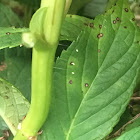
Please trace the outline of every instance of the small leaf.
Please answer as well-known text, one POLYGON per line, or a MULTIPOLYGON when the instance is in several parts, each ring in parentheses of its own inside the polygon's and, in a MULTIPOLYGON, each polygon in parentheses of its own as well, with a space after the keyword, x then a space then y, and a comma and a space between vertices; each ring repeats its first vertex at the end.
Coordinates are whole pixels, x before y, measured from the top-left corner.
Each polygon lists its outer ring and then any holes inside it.
POLYGON ((19 123, 20 122, 21 122, 23 118, 26 114, 29 108, 29 103, 27 101, 16 88, 11 85, 5 81, 1 79, 0 80, 0 115, 9 127, 13 134, 15 135, 16 131, 17 131, 17 127, 19 123))
POLYGON ((8 28, 0 27, 0 49, 6 48, 8 47, 10 48, 18 46, 22 46, 22 37, 21 39, 22 32, 26 32, 29 30, 25 28, 20 28, 10 27, 8 28))
POLYGON ((46 14, 48 8, 46 7, 42 7, 44 8, 39 8, 33 16, 30 22, 30 29, 31 33, 37 36, 38 37, 42 36, 43 39, 44 28, 43 30, 44 25, 44 21, 46 14))

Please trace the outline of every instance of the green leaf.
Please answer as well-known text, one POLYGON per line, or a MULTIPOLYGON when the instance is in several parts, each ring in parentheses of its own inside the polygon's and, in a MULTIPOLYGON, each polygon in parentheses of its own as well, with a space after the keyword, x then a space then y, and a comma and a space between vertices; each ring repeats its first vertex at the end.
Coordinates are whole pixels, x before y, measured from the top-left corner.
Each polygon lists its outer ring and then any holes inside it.
MULTIPOLYGON (((88 26, 92 28, 92 20, 82 17, 73 15, 68 15, 65 20, 62 27, 61 33, 60 40, 67 40, 71 41, 76 40, 76 39, 82 30, 83 30, 88 26)), ((10 48, 18 46, 22 46, 22 33, 27 32, 29 32, 29 29, 27 28, 20 28, 10 27, 6 28, 4 27, 0 27, 0 49, 6 48, 8 47, 10 48)), ((39 30, 41 30, 40 28, 39 30)))
POLYGON ((66 17, 64 22, 62 26, 60 40, 67 40, 71 41, 76 40, 78 36, 81 32, 82 31, 88 26, 92 28, 93 28, 93 24, 92 22, 93 20, 83 17, 82 17, 75 15, 67 15, 67 17, 66 17))
POLYGON ((29 103, 27 101, 15 87, 5 81, 1 79, 0 80, 0 115, 9 127, 13 134, 15 134, 17 130, 19 122, 21 122, 23 118, 26 114, 29 108, 29 103))
POLYGON ((118 0, 109 0, 107 5, 106 10, 110 9, 117 1, 118 0))
POLYGON ((0 49, 1 49, 9 47, 12 48, 10 47, 15 47, 21 45, 22 45, 21 33, 23 32, 27 32, 29 30, 25 28, 14 28, 16 27, 20 27, 22 26, 22 22, 21 21, 15 13, 8 7, 0 3, 0 20, 1 18, 0 27, 0 49), (11 26, 13 27, 10 27, 11 26))
POLYGON ((39 8, 33 16, 30 22, 30 23, 29 27, 30 31, 29 33, 24 33, 22 37, 23 42, 27 47, 31 48, 35 45, 33 44, 36 44, 36 41, 39 40, 42 42, 46 41, 44 39, 44 28, 43 28, 45 16, 48 8, 44 7, 43 8, 39 8))
POLYGON ((0 19, 1 19, 0 23, 0 27, 9 27, 10 24, 10 26, 21 27, 22 25, 22 23, 18 16, 8 7, 0 3, 0 19))
POLYGON ((135 128, 139 127, 140 125, 140 114, 138 114, 126 123, 118 130, 109 137, 114 139, 110 139, 113 140, 118 138, 116 137, 120 137, 118 136, 125 134, 135 128))
MULTIPOLYGON (((21 33, 19 33, 26 30, 24 29, 15 29, 15 27, 21 27, 23 25, 21 21, 17 15, 8 7, 0 3, 0 20, 1 18, 0 25, 0 49, 7 47, 13 47, 19 45, 21 45, 22 41, 21 43, 21 33), (12 26, 10 29, 9 26, 12 26), (6 28, 7 27, 9 28, 6 28)), ((2 76, 2 70, 6 69, 5 68, 5 65, 4 60, 5 60, 4 56, 5 56, 4 54, 5 50, 3 49, 4 50, 0 50, 0 73, 2 76)), ((0 129, 0 134, 2 130, 7 130, 8 128, 7 126, 1 118, 0 116, 0 124, 1 128, 0 129)), ((17 73, 13 73, 14 76, 17 73)))
POLYGON ((39 8, 33 16, 30 22, 30 29, 31 33, 32 33, 38 37, 41 36, 43 36, 43 32, 44 28, 43 28, 45 16, 46 16, 47 10, 49 8, 46 7, 42 7, 44 8, 39 8))
POLYGON ((43 128, 43 134, 38 138, 41 140, 86 140, 100 140, 106 137, 112 130, 119 120, 129 102, 135 86, 139 67, 140 69, 140 46, 139 42, 140 38, 140 32, 134 20, 134 16, 130 10, 127 0, 119 0, 116 6, 115 6, 104 15, 99 16, 93 21, 94 25, 94 28, 87 27, 85 31, 81 32, 80 36, 72 44, 67 51, 63 51, 62 55, 56 62, 53 82, 53 95, 50 112, 47 120, 43 128))
POLYGON ((129 122, 129 123, 125 128, 122 133, 124 133, 130 131, 130 130, 139 126, 140 126, 140 116, 137 116, 140 115, 140 114, 137 115, 135 117, 130 121, 129 122))
POLYGON ((137 127, 125 133, 120 137, 116 140, 139 140, 140 138, 140 132, 139 134, 140 130, 140 126, 138 127, 137 127))
POLYGON ((72 0, 72 3, 70 8, 69 11, 70 14, 77 14, 78 11, 84 6, 92 0, 72 0))
POLYGON ((0 27, 0 49, 6 48, 8 47, 10 48, 18 46, 23 46, 22 43, 22 32, 26 32, 29 30, 25 28, 21 28, 9 27, 10 28, 4 27, 0 27))
MULTIPOLYGON (((68 15, 65 20, 62 27, 61 33, 60 40, 67 40, 71 41, 76 40, 76 39, 80 33, 82 31, 88 26, 92 28, 92 20, 88 19, 87 18, 73 15, 68 15)), ((29 32, 29 29, 27 28, 20 28, 10 27, 6 28, 4 27, 0 27, 0 49, 7 48, 7 47, 11 48, 13 47, 22 46, 23 41, 22 40, 22 33, 27 32, 29 32)), ((33 26, 34 26, 33 22, 32 25, 33 26)), ((41 30, 40 28, 39 30, 41 30)))
POLYGON ((82 16, 91 17, 89 18, 94 18, 98 15, 104 13, 106 7, 108 2, 108 0, 93 0, 85 6, 82 10, 81 13, 82 11, 82 16))
POLYGON ((18 89, 19 89, 26 98, 30 101, 31 85, 31 50, 23 47, 17 47, 19 48, 5 49, 4 50, 4 55, 0 60, 3 60, 1 61, 0 70, 0 77, 8 81, 12 84, 18 89))
POLYGON ((114 138, 114 136, 118 130, 119 130, 124 126, 133 118, 130 112, 130 109, 128 107, 128 105, 125 111, 122 115, 119 121, 115 127, 114 127, 112 132, 109 137, 109 139, 112 138, 114 138))

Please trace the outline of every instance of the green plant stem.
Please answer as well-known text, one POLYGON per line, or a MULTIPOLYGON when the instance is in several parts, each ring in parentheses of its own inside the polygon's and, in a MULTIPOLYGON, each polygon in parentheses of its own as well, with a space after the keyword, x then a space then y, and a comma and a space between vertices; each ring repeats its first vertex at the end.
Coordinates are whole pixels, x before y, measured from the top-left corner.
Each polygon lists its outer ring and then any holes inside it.
POLYGON ((46 42, 50 45, 48 46, 53 46, 53 44, 56 44, 58 42, 60 33, 60 29, 63 21, 62 19, 64 19, 64 15, 65 1, 67 0, 43 0, 41 6, 42 7, 46 7, 44 6, 48 7, 48 10, 45 18, 44 21, 47 24, 44 24, 44 34, 46 42))
MULTIPOLYGON (((45 121, 47 117, 49 109, 51 96, 52 79, 52 75, 54 60, 56 48, 56 44, 54 47, 47 47, 41 43, 39 42, 40 43, 36 43, 35 47, 33 49, 32 68, 32 93, 30 110, 29 110, 28 114, 25 119, 22 123, 21 130, 22 133, 26 138, 32 136, 36 136, 39 129, 45 121)), ((16 140, 16 136, 15 139, 13 140, 16 140)))
POLYGON ((55 48, 52 48, 44 46, 38 46, 41 44, 35 44, 38 45, 33 48, 32 73, 32 95, 31 106, 25 123, 23 120, 22 127, 22 131, 23 131, 30 136, 34 136, 38 132, 38 128, 41 128, 42 125, 45 121, 48 114, 50 102, 51 95, 52 79, 52 74, 54 61, 56 46, 53 47, 55 48), (33 130, 30 129, 33 128, 33 130), (33 117, 34 115, 34 119, 33 117), (34 121, 31 121, 32 120, 34 121))
POLYGON ((37 135, 37 133, 41 127, 44 123, 47 117, 49 109, 51 97, 52 81, 52 76, 54 60, 56 49, 58 45, 59 38, 60 32, 61 27, 64 16, 65 0, 42 0, 41 3, 41 7, 48 7, 48 9, 43 24, 41 23, 44 32, 43 33, 43 41, 38 38, 36 38, 36 42, 34 48, 33 48, 32 69, 32 88, 31 105, 28 113, 25 119, 22 123, 21 128, 17 133, 14 139, 15 140, 26 140, 33 137, 37 135))

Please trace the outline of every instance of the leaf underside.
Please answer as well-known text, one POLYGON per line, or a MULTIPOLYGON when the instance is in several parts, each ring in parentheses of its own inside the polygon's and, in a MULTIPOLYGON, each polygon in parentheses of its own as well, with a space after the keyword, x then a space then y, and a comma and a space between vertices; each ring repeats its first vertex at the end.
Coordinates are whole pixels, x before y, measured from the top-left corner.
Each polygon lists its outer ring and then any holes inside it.
POLYGON ((23 118, 26 114, 28 111, 29 107, 29 103, 27 101, 16 88, 11 85, 5 81, 1 79, 0 80, 0 115, 9 127, 13 134, 15 135, 18 127, 19 122, 21 122, 23 118))
POLYGON ((76 41, 74 41, 67 51, 63 51, 62 55, 56 62, 53 81, 53 97, 49 116, 43 128, 44 130, 43 134, 38 139, 43 140, 100 140, 108 135, 119 120, 127 105, 133 92, 136 82, 140 61, 140 32, 134 20, 134 17, 130 10, 127 0, 119 0, 117 4, 104 15, 100 15, 92 22, 94 26, 88 26, 79 36, 76 41))

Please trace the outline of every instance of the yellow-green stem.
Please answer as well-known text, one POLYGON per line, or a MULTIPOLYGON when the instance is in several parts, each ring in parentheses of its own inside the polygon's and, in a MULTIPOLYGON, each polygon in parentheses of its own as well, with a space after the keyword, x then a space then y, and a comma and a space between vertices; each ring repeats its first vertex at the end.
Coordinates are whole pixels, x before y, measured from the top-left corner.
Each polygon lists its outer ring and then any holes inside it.
POLYGON ((21 128, 17 133, 14 139, 15 140, 27 140, 37 135, 37 133, 46 120, 49 110, 50 103, 51 99, 52 79, 53 66, 54 62, 55 52, 58 45, 59 38, 60 32, 61 27, 64 15, 65 1, 66 0, 42 0, 41 3, 41 7, 49 7, 45 16, 44 23, 42 24, 41 22, 41 25, 43 29, 43 35, 40 35, 45 37, 45 41, 40 40, 40 38, 36 38, 35 45, 33 49, 32 68, 32 82, 31 105, 28 113, 25 119, 21 124, 21 128))
POLYGON ((45 3, 46 4, 48 8, 45 19, 44 20, 45 23, 48 23, 46 24, 44 24, 44 34, 46 42, 51 46, 52 46, 58 42, 60 34, 60 30, 64 17, 65 1, 67 0, 46 0, 41 6, 43 7, 44 6, 43 4, 45 3))
MULTIPOLYGON (((47 47, 42 44, 43 43, 37 42, 39 43, 36 43, 34 48, 33 48, 32 67, 32 88, 31 105, 28 114, 25 119, 22 123, 20 133, 22 133, 26 138, 29 137, 36 136, 38 131, 44 123, 47 117, 49 109, 51 96, 52 82, 52 75, 54 60, 56 48, 56 46, 52 47, 47 47)), ((18 140, 16 138, 16 136, 14 140, 18 140)))

